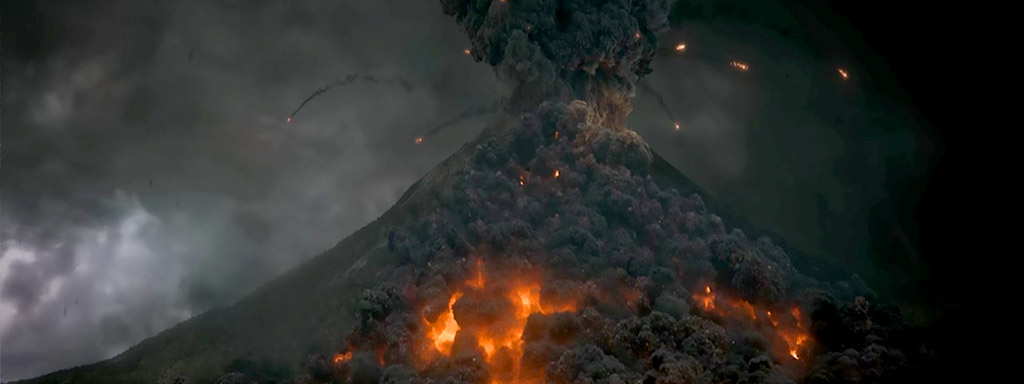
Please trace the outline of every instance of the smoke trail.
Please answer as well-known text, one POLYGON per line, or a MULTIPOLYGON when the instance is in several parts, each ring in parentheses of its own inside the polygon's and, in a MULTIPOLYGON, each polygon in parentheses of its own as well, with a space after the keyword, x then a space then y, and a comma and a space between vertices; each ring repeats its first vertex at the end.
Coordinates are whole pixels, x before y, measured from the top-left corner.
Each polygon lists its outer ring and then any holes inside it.
POLYGON ((435 125, 416 138, 417 143, 422 142, 423 139, 431 137, 450 127, 454 126, 468 119, 492 114, 497 112, 502 104, 502 100, 498 100, 486 105, 480 105, 468 108, 461 113, 449 119, 435 125))
POLYGON ((639 82, 641 89, 651 94, 657 99, 658 103, 665 114, 669 119, 677 130, 680 129, 680 123, 675 117, 670 108, 665 100, 664 96, 645 81, 639 82))
POLYGON ((350 74, 343 78, 327 84, 319 88, 303 100, 293 112, 287 117, 287 122, 291 123, 296 115, 311 101, 321 95, 334 88, 347 86, 359 82, 371 84, 388 84, 386 85, 396 84, 403 88, 407 93, 413 89, 412 84, 406 80, 401 78, 379 78, 371 75, 359 74, 350 74))

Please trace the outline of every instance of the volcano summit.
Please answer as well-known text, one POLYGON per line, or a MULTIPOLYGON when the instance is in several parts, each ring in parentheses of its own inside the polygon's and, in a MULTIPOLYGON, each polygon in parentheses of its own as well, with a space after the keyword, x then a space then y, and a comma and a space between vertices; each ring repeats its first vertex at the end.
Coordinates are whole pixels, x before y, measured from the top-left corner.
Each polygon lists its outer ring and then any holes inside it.
POLYGON ((475 139, 412 186, 387 213, 322 255, 284 275, 232 307, 208 312, 146 341, 109 361, 45 376, 31 382, 85 382, 238 383, 261 382, 328 383, 844 383, 905 381, 932 359, 926 342, 902 320, 898 309, 884 305, 855 277, 827 281, 811 260, 726 211, 659 156, 626 124, 639 78, 650 72, 659 33, 667 28, 668 0, 441 0, 443 11, 457 20, 470 36, 473 57, 492 66, 512 91, 502 114, 475 139))

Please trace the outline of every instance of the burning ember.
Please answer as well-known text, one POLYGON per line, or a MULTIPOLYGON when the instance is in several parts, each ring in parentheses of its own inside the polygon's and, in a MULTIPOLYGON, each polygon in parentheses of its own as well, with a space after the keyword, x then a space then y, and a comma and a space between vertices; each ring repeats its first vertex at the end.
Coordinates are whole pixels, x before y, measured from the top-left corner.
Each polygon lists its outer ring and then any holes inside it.
POLYGON ((678 131, 679 130, 681 129, 681 124, 678 122, 674 122, 674 129, 678 131))
POLYGON ((289 124, 293 122, 293 116, 288 116, 286 120, 287 124, 288 122, 289 124))
POLYGON ((686 50, 687 46, 685 43, 679 43, 674 48, 676 52, 680 52, 680 53, 686 50))
POLYGON ((522 175, 520 175, 518 179, 518 181, 520 186, 524 186, 527 184, 526 177, 522 175))
POLYGON ((555 169, 553 173, 553 177, 557 179, 558 178, 560 177, 560 173, 559 170, 555 169))
POLYGON ((730 61, 730 66, 740 71, 745 72, 749 70, 749 64, 746 63, 741 61, 730 61))
POLYGON ((335 364, 341 364, 347 362, 351 360, 353 355, 351 351, 350 351, 343 354, 335 354, 331 361, 335 364))
POLYGON ((463 53, 466 55, 470 55, 472 54, 472 50, 467 48, 468 49, 464 49, 463 53))
POLYGON ((849 73, 843 68, 837 68, 837 71, 842 79, 844 80, 848 80, 849 78, 849 73))
POLYGON ((424 142, 424 138, 422 137, 418 137, 414 139, 415 144, 422 144, 424 142))

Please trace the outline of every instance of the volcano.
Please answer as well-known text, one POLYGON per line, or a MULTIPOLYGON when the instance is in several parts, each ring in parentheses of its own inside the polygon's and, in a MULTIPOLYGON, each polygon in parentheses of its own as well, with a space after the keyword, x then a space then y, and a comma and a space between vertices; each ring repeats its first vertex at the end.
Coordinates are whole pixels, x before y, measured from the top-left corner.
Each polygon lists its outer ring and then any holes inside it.
POLYGON ((492 66, 512 91, 501 113, 483 128, 481 134, 410 187, 390 210, 328 251, 271 282, 234 305, 202 314, 143 342, 112 359, 26 381, 34 383, 153 382, 161 383, 340 382, 367 383, 840 383, 905 381, 931 357, 926 342, 902 320, 899 309, 883 304, 855 277, 816 263, 769 232, 750 225, 718 203, 651 149, 626 123, 639 78, 650 72, 659 32, 667 28, 667 0, 468 1, 441 0, 443 10, 463 25, 471 40, 473 58, 492 66))

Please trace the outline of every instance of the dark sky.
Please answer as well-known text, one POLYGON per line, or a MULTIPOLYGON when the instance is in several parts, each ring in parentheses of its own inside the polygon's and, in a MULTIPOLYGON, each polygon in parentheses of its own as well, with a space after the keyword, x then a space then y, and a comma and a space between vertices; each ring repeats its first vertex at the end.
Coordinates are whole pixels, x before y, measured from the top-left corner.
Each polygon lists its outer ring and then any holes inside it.
MULTIPOLYGON (((498 99, 502 90, 489 68, 462 54, 468 40, 434 1, 389 0, 371 1, 52 1, 5 1, 3 146, 0 275, 0 328, 3 379, 21 378, 114 356, 142 339, 213 306, 229 304, 268 279, 320 252, 380 215, 419 177, 473 136, 486 117, 468 120, 417 146, 412 139, 439 122, 498 99), (316 88, 352 73, 404 79, 411 89, 385 84, 359 84, 326 93, 306 106, 294 124, 285 124, 285 116, 316 88)), ((702 1, 664 37, 666 49, 646 83, 661 93, 683 128, 676 133, 652 94, 640 92, 631 124, 669 161, 758 225, 772 229, 812 255, 837 261, 862 274, 882 293, 914 288, 900 297, 911 301, 924 276, 916 207, 943 149, 941 139, 888 71, 892 61, 876 60, 855 31, 830 32, 837 15, 823 16, 785 1, 761 0, 740 11, 702 1), (750 63, 747 73, 728 67, 732 59, 750 63), (682 54, 671 53, 671 47, 684 40, 689 48, 682 54), (841 80, 836 67, 848 69, 851 79, 841 80)))

